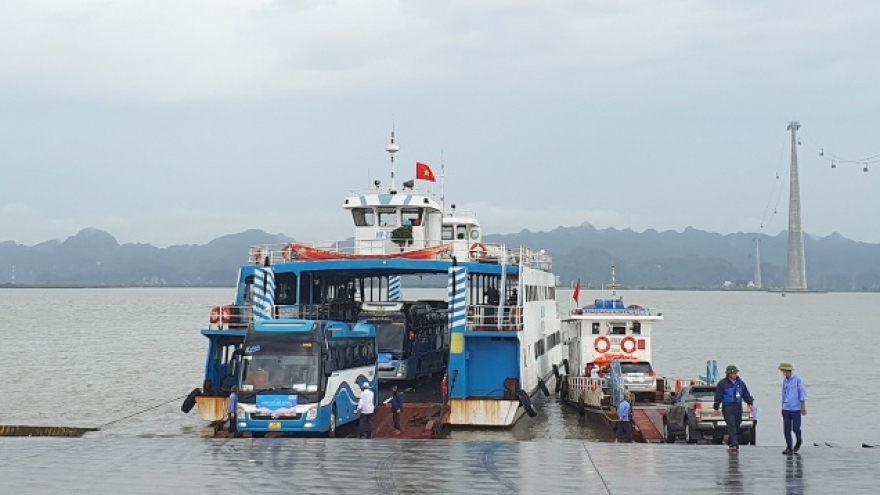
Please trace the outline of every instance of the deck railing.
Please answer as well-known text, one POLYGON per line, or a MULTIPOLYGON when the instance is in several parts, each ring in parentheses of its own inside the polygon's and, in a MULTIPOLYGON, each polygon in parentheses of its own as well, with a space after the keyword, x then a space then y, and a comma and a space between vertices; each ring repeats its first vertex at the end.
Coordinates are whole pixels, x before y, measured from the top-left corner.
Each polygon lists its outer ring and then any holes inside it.
POLYGON ((499 305, 469 305, 467 311, 467 326, 469 330, 480 331, 523 331, 522 306, 506 306, 502 307, 499 313, 499 305))

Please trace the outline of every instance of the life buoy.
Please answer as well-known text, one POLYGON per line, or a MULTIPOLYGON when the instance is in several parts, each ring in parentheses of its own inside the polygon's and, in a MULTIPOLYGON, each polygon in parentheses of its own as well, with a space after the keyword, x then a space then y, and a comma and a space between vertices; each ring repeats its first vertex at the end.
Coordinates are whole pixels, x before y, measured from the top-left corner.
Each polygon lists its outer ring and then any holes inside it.
POLYGON ((220 308, 220 322, 224 324, 228 324, 230 322, 231 318, 231 311, 229 307, 228 306, 224 306, 220 308))
POLYGON ((220 314, 221 310, 220 307, 216 306, 210 310, 209 322, 212 324, 216 324, 219 323, 220 319, 220 314))
POLYGON ((476 259, 485 259, 487 254, 487 249, 485 245, 481 242, 475 242, 470 246, 469 250, 469 254, 471 258, 476 259))
POLYGON ((628 354, 631 354, 635 352, 637 347, 637 342, 635 338, 631 336, 628 336, 621 340, 620 346, 622 351, 628 354), (631 344, 631 346, 627 346, 627 344, 631 344))
POLYGON ((263 252, 261 248, 255 248, 254 255, 254 259, 255 263, 259 264, 263 263, 263 252))
POLYGON ((597 353, 601 353, 603 354, 609 351, 611 347, 610 341, 607 337, 603 336, 598 336, 594 341, 594 348, 597 353), (602 344, 602 347, 599 345, 602 344))
POLYGON ((294 245, 291 243, 287 243, 282 249, 282 257, 285 261, 289 261, 294 258, 293 257, 294 249, 294 245))

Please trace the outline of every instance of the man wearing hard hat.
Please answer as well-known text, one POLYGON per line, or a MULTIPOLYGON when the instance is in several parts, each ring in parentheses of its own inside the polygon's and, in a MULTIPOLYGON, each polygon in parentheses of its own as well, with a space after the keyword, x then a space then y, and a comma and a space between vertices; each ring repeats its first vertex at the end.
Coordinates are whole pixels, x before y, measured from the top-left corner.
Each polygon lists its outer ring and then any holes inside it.
POLYGON ((786 448, 782 454, 789 455, 798 452, 802 444, 801 423, 802 416, 806 415, 806 401, 807 397, 804 383, 800 376, 793 373, 793 367, 791 363, 783 362, 778 367, 784 377, 782 385, 782 413, 786 448), (792 430, 795 434, 796 442, 792 445, 792 430))

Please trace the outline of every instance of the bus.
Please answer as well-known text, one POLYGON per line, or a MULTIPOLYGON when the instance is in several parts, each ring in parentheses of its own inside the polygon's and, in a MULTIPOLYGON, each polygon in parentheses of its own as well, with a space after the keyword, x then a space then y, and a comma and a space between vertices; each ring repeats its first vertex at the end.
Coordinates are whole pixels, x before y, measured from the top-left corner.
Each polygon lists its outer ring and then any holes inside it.
POLYGON ((334 438, 338 426, 357 420, 355 413, 364 383, 368 383, 374 394, 374 402, 378 391, 376 337, 375 328, 368 323, 360 322, 354 324, 334 321, 292 319, 256 320, 248 331, 240 351, 243 365, 240 373, 236 424, 237 430, 259 438, 270 432, 291 434, 304 433, 322 433, 334 438))
POLYGON ((427 301, 405 302, 369 302, 363 304, 358 318, 375 326, 378 354, 378 375, 380 381, 404 381, 415 382, 424 377, 445 372, 449 343, 447 312, 445 305, 427 301))

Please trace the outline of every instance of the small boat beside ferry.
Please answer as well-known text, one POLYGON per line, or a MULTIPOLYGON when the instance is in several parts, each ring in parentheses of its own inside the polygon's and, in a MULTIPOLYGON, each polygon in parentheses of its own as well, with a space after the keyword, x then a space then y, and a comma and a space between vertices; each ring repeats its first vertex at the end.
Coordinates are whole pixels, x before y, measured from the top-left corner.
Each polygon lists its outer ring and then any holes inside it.
MULTIPOLYGON (((269 432, 334 434, 336 427, 351 419, 363 386, 374 387, 378 381, 413 380, 435 373, 445 373, 442 389, 445 424, 453 426, 510 426, 525 413, 535 415, 529 399, 550 381, 562 360, 562 336, 556 308, 552 259, 544 252, 483 242, 482 228, 475 214, 446 209, 442 191, 438 202, 432 191, 417 191, 411 179, 398 189, 394 181, 394 156, 399 150, 393 139, 386 151, 391 155, 392 181, 386 190, 375 180, 373 189, 352 192, 343 202, 356 228, 352 240, 251 246, 246 263, 239 268, 233 305, 212 307, 204 336, 209 340, 203 385, 193 391, 182 406, 186 413, 196 405, 202 418, 216 425, 226 419, 230 393, 237 389, 236 428, 259 436, 269 432), (401 280, 407 276, 443 275, 448 279, 446 301, 407 301, 401 298, 401 280)), ((417 164, 417 177, 423 177, 424 164, 417 164)))

